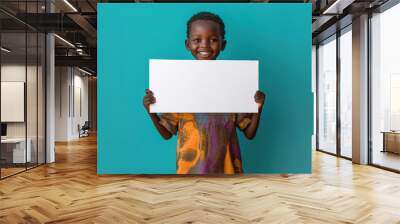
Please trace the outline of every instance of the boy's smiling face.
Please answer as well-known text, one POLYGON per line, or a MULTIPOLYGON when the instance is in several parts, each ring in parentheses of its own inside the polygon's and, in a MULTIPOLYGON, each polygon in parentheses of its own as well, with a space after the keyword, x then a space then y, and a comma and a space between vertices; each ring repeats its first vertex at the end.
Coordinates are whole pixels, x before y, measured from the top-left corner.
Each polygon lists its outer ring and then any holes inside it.
POLYGON ((196 20, 190 25, 189 36, 187 40, 185 41, 186 47, 192 54, 197 60, 215 60, 220 52, 224 50, 227 41, 223 39, 220 29, 219 24, 213 21, 207 20, 196 20))

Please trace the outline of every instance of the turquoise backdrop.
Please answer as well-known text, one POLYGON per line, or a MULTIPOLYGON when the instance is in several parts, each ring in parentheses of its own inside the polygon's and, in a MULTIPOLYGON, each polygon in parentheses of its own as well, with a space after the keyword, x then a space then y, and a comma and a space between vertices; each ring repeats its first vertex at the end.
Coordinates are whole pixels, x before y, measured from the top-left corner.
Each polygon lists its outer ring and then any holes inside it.
POLYGON ((311 90, 311 15, 311 4, 217 3, 166 3, 118 4, 104 3, 98 5, 98 164, 97 169, 99 174, 175 174, 175 157, 176 137, 167 141, 159 135, 142 105, 142 99, 148 86, 148 62, 149 58, 166 59, 193 59, 190 53, 186 51, 184 44, 186 33, 186 22, 192 15, 200 11, 208 11, 218 14, 225 21, 227 45, 225 50, 218 59, 247 60, 260 60, 260 89, 267 94, 266 102, 256 138, 250 141, 239 132, 244 173, 311 173, 311 139, 313 128, 313 96, 311 90))

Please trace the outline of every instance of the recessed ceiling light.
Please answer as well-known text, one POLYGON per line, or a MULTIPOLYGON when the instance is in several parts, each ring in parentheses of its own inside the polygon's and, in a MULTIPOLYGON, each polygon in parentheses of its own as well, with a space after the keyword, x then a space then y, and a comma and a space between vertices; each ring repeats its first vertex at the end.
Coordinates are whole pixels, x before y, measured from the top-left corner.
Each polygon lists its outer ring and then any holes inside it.
POLYGON ((64 0, 64 1, 73 11, 78 12, 78 10, 69 2, 67 1, 69 0, 64 0))
POLYGON ((79 70, 84 73, 90 76, 94 75, 93 74, 89 72, 78 67, 78 71, 79 70))
POLYGON ((344 9, 354 2, 356 0, 337 0, 327 8, 322 14, 342 14, 344 9))
POLYGON ((10 53, 12 51, 4 47, 1 47, 1 51, 3 51, 7 53, 10 53))
POLYGON ((74 45, 70 42, 60 36, 56 34, 53 35, 65 43, 73 48, 75 48, 75 45, 74 45))

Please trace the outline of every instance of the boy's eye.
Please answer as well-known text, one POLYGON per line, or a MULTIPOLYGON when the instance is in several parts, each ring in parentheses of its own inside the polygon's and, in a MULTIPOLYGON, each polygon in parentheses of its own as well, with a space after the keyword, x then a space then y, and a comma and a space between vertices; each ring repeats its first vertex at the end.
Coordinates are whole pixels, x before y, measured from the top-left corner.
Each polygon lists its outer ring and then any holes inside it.
POLYGON ((192 39, 191 41, 195 43, 199 43, 200 41, 200 39, 192 39))
POLYGON ((218 39, 211 39, 211 42, 218 42, 218 39))

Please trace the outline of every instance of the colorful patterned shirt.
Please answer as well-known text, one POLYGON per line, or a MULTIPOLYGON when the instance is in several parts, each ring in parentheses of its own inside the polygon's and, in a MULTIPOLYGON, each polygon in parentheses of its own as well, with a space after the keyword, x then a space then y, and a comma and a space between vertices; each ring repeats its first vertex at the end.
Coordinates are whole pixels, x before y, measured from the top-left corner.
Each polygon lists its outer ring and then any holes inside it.
POLYGON ((170 133, 178 135, 177 144, 177 157, 176 155, 177 174, 229 174, 242 173, 242 166, 241 157, 238 139, 236 131, 236 127, 243 130, 251 123, 250 114, 230 114, 192 113, 165 113, 160 115, 160 122, 170 133))

